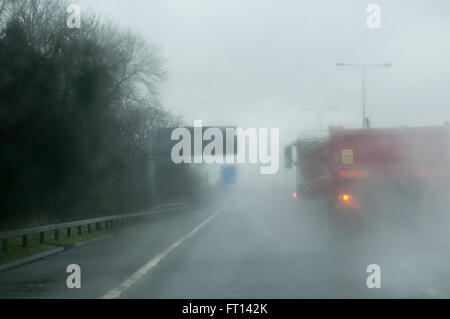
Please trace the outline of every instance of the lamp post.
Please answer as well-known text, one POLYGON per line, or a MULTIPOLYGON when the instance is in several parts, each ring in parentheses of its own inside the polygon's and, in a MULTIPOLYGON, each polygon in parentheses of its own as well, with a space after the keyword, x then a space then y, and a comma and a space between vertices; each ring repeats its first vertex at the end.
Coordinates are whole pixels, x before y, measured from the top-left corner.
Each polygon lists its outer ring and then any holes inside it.
POLYGON ((363 128, 366 128, 366 111, 365 92, 365 73, 367 68, 375 68, 390 67, 393 65, 389 63, 381 64, 352 64, 340 63, 336 63, 336 65, 342 67, 344 66, 357 67, 361 69, 362 94, 362 108, 363 124, 363 128))

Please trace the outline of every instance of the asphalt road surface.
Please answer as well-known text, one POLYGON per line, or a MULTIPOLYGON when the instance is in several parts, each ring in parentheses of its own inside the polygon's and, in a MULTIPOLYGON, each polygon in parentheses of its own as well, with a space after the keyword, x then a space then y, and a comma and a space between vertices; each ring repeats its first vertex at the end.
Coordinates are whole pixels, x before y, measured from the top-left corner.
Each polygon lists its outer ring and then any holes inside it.
POLYGON ((448 236, 436 236, 441 230, 436 225, 431 232, 419 236, 418 232, 392 230, 384 226, 371 227, 358 232, 336 230, 329 220, 321 203, 303 203, 280 194, 241 192, 226 194, 220 203, 187 209, 179 213, 157 218, 108 237, 77 247, 23 266, 0 273, 0 298, 266 298, 450 298, 450 292, 448 236), (68 264, 78 264, 81 268, 81 289, 69 289, 66 285, 68 264), (381 288, 369 289, 365 281, 369 275, 366 271, 369 264, 381 265, 381 288))

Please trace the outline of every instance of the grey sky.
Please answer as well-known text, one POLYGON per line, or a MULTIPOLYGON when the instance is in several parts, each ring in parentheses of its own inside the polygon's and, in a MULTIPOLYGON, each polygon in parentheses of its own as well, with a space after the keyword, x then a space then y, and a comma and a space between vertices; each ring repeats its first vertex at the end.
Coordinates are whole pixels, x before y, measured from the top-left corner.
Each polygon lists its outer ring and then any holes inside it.
POLYGON ((374 126, 439 124, 450 117, 449 63, 450 49, 450 4, 449 0, 435 1, 381 1, 343 0, 339 1, 199 0, 80 0, 83 9, 89 7, 138 32, 162 49, 170 75, 161 92, 164 105, 174 113, 182 115, 186 122, 192 124, 194 119, 201 119, 208 125, 238 124, 244 127, 257 126, 300 130, 317 129, 317 113, 299 111, 300 107, 341 107, 340 112, 324 114, 323 125, 334 124, 357 127, 361 124, 361 97, 360 74, 357 69, 335 67, 336 62, 361 63, 392 63, 394 68, 374 70, 367 73, 367 112, 374 126), (366 24, 366 8, 371 2, 381 5, 381 29, 367 29, 366 24))

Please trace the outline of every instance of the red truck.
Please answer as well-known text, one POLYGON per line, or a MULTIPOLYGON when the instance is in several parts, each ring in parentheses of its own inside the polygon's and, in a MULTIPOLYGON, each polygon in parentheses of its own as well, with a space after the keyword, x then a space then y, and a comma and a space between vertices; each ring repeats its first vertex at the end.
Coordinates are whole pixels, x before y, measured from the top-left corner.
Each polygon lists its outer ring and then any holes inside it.
POLYGON ((285 149, 286 168, 292 165, 292 146, 296 148, 297 182, 297 197, 309 197, 326 196, 330 204, 339 210, 364 212, 370 205, 381 206, 385 200, 400 198, 405 201, 430 200, 446 196, 445 191, 449 185, 450 127, 447 123, 441 126, 425 127, 413 127, 346 129, 342 127, 331 127, 327 137, 300 139, 285 149))

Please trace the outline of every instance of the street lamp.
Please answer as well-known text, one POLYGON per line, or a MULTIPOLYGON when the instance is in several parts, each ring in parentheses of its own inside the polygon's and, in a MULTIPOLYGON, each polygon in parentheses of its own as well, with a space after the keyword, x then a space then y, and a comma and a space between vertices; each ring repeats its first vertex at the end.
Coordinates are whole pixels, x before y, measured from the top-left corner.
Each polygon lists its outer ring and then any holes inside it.
POLYGON ((336 107, 321 107, 317 108, 309 107, 303 107, 299 109, 303 111, 317 111, 318 115, 318 122, 319 130, 322 130, 322 112, 325 111, 337 111, 340 109, 336 107))
POLYGON ((344 67, 343 66, 357 67, 361 69, 362 89, 362 102, 363 128, 366 128, 366 118, 365 87, 365 72, 367 68, 371 68, 392 67, 392 64, 388 63, 380 64, 352 64, 340 63, 336 63, 336 66, 344 67))

